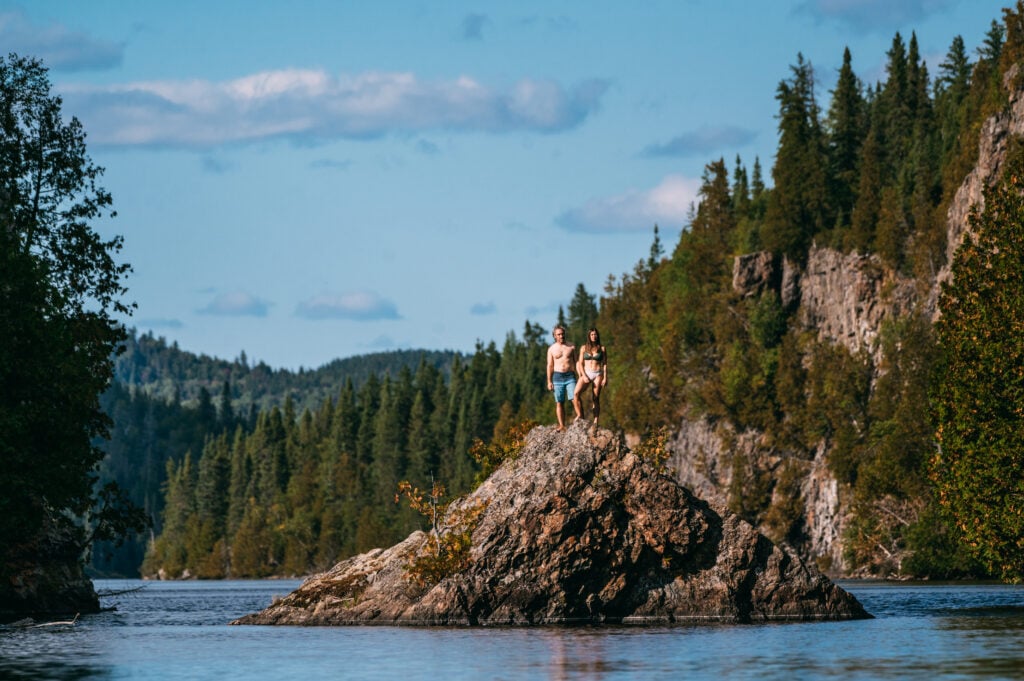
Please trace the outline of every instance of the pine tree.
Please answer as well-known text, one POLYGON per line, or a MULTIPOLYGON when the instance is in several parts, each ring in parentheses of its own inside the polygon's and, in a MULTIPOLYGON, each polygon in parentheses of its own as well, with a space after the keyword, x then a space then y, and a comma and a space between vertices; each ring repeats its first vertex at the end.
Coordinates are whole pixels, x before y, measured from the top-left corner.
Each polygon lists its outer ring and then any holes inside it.
POLYGON ((238 426, 235 431, 231 450, 229 483, 228 488, 228 514, 226 532, 227 537, 233 536, 238 529, 245 511, 248 501, 247 491, 250 485, 253 472, 252 462, 247 452, 246 445, 247 441, 242 427, 238 426))
POLYGON ((942 159, 944 164, 959 152, 958 143, 961 131, 966 124, 964 102, 970 91, 971 66, 962 37, 958 34, 953 40, 944 61, 940 63, 935 85, 934 102, 938 124, 938 131, 941 142, 942 159))
POLYGON ((232 404, 232 394, 231 385, 229 380, 224 380, 221 393, 219 407, 219 429, 224 432, 233 433, 236 423, 236 418, 232 404))
POLYGON ((655 223, 653 230, 653 238, 649 253, 647 264, 647 269, 653 271, 661 261, 664 254, 664 250, 660 238, 658 225, 655 223))
POLYGON ((750 217, 751 198, 750 193, 750 184, 746 168, 742 163, 741 157, 737 154, 733 171, 731 192, 733 199, 733 206, 734 214, 739 218, 746 218, 750 217))
POLYGON ((982 45, 977 48, 977 52, 981 60, 996 63, 1000 57, 1005 38, 1005 33, 1004 28, 1000 23, 993 19, 983 41, 982 45))
POLYGON ((909 91, 907 50, 901 35, 897 31, 887 54, 888 59, 886 67, 887 78, 879 94, 875 122, 885 154, 885 162, 883 180, 887 185, 897 181, 901 164, 907 154, 908 140, 913 128, 912 96, 909 91))
POLYGON ((598 310, 595 297, 587 292, 583 284, 579 283, 576 288, 575 292, 568 309, 568 323, 566 336, 567 342, 571 342, 578 347, 585 341, 588 330, 595 325, 598 314, 598 310))
POLYGON ((776 97, 780 104, 779 125, 780 139, 775 165, 772 172, 775 185, 769 197, 761 238, 766 248, 801 261, 805 258, 814 236, 824 228, 830 226, 827 190, 827 160, 824 137, 819 120, 819 110, 814 93, 814 79, 812 66, 799 54, 796 66, 791 66, 792 78, 781 82, 778 87, 776 97))
POLYGON ((860 82, 853 71, 850 51, 846 47, 828 115, 829 141, 829 162, 830 192, 840 227, 850 223, 857 191, 860 153, 866 132, 865 103, 860 82))
POLYGON ((884 162, 879 133, 876 127, 871 125, 861 150, 860 167, 856 200, 853 207, 851 218, 851 226, 845 242, 846 248, 863 253, 873 252, 875 245, 875 238, 883 189, 883 168, 884 162))

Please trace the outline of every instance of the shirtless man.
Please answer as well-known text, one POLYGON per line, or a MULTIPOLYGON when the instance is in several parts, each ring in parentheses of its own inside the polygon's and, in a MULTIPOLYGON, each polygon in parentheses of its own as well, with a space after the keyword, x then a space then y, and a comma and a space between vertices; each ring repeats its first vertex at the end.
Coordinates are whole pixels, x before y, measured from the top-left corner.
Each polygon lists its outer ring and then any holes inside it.
POLYGON ((560 326, 556 326, 553 331, 554 342, 547 350, 547 389, 553 392, 556 405, 556 413, 558 424, 556 430, 565 431, 565 413, 564 404, 567 400, 572 399, 577 419, 581 417, 579 402, 575 395, 576 383, 576 349, 574 345, 565 343, 565 329, 560 326))

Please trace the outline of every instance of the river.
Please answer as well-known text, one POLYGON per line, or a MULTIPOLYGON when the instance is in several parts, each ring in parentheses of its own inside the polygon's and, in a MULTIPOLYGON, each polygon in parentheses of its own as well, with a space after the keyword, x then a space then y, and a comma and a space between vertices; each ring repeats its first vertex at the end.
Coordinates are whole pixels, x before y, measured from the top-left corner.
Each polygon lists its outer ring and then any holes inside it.
POLYGON ((491 629, 388 627, 301 628, 226 626, 232 618, 261 609, 300 584, 296 581, 144 582, 129 580, 97 580, 97 590, 104 592, 143 587, 134 592, 104 597, 101 603, 116 610, 82 618, 73 625, 0 629, 0 679, 304 679, 434 679, 438 680, 627 679, 997 679, 1024 678, 1024 587, 986 584, 841 582, 877 618, 869 621, 663 627, 497 628, 491 629))

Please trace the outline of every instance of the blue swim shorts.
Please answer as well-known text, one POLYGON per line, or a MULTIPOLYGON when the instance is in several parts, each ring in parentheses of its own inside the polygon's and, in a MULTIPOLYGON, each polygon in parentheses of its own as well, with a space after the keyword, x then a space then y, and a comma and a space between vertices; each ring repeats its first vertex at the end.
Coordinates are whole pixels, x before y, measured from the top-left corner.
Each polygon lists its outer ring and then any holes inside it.
POLYGON ((561 372, 555 371, 552 375, 552 382, 554 390, 554 400, 559 403, 571 400, 576 388, 576 375, 573 371, 561 372))

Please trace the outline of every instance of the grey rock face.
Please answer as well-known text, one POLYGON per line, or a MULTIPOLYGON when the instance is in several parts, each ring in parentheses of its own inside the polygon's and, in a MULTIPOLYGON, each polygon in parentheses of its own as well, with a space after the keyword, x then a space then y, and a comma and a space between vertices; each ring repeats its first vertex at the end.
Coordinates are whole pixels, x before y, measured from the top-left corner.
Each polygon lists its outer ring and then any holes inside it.
POLYGON ((353 557, 306 581, 299 589, 261 612, 238 619, 235 624, 340 625, 344 624, 511 625, 598 623, 752 622, 870 617, 853 597, 790 552, 774 545, 738 517, 697 498, 671 478, 654 470, 607 430, 591 435, 579 424, 560 434, 549 426, 532 430, 520 457, 501 466, 480 488, 460 502, 463 507, 487 503, 472 536, 471 565, 428 588, 409 582, 405 567, 428 537, 417 531, 398 545, 353 557))
POLYGON ((918 299, 915 282, 911 278, 898 275, 889 268, 883 267, 880 258, 874 255, 843 254, 834 250, 814 247, 809 251, 807 266, 799 284, 801 292, 799 318, 805 328, 817 330, 819 339, 843 345, 852 353, 867 352, 872 355, 876 365, 881 362, 880 350, 876 340, 885 320, 903 318, 913 311, 918 299))

